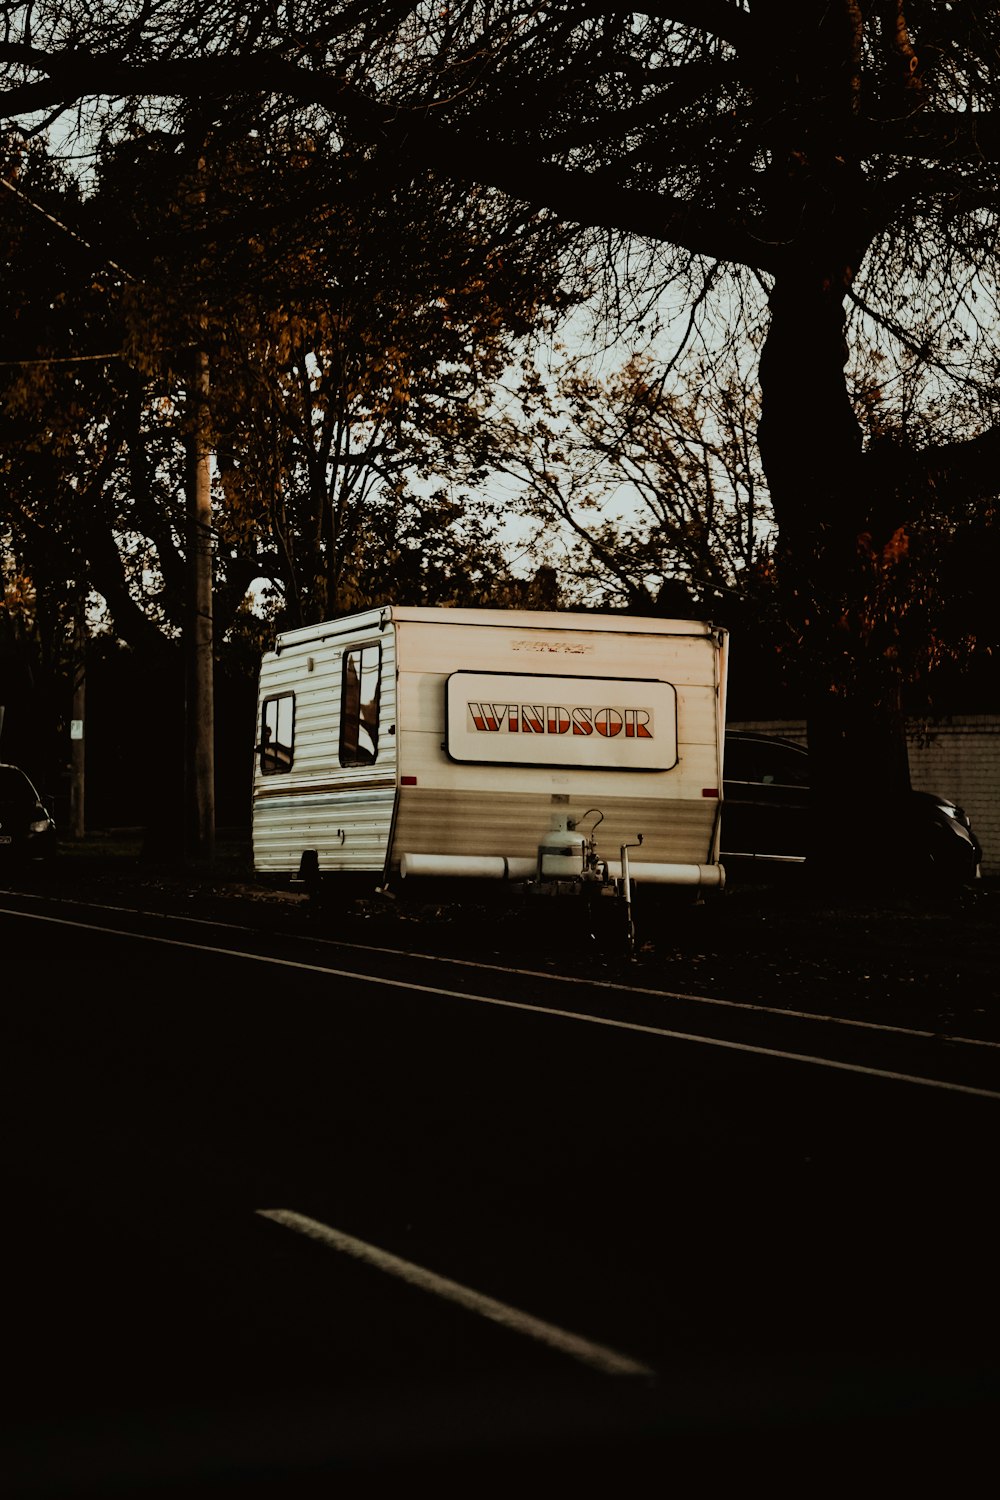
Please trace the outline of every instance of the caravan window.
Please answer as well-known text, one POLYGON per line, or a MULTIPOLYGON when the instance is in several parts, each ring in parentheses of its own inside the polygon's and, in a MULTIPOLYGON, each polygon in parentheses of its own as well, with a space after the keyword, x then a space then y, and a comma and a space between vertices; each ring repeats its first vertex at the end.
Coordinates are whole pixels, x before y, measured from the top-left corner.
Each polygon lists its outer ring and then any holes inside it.
POLYGON ((348 649, 344 656, 341 707, 340 762, 342 766, 368 765, 374 762, 377 756, 379 723, 379 699, 381 647, 375 644, 348 649))
POLYGON ((264 699, 262 710, 261 733, 259 747, 261 773, 265 775, 285 773, 291 770, 293 760, 294 738, 294 693, 285 693, 264 699))

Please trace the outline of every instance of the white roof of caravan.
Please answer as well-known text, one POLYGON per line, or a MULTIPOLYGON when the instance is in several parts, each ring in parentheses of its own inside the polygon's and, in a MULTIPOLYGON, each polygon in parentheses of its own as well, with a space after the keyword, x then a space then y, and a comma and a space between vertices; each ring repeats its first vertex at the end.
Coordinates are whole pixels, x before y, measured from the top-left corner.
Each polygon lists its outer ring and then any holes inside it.
POLYGON ((275 645, 280 649, 381 628, 389 622, 440 624, 449 622, 457 625, 549 630, 579 630, 616 633, 703 636, 718 633, 720 629, 709 622, 618 614, 577 611, 538 611, 518 609, 452 608, 445 606, 412 607, 385 605, 320 623, 278 633, 275 645))

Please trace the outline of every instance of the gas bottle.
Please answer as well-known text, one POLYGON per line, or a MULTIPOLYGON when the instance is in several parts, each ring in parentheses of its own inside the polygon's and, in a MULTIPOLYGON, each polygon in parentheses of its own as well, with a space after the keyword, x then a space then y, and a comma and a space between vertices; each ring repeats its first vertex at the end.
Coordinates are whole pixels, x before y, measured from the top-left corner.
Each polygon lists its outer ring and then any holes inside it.
POLYGON ((577 832, 573 821, 567 814, 553 814, 551 822, 551 828, 538 847, 538 864, 540 877, 551 879, 581 878, 584 870, 585 842, 583 834, 577 832))

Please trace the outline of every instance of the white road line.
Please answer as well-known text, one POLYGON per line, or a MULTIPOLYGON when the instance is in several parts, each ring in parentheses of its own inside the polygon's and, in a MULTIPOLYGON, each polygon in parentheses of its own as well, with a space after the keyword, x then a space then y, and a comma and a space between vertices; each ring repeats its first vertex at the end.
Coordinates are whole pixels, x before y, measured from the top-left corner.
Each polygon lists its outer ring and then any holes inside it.
POLYGON ((569 1332, 454 1281, 299 1213, 284 1209, 258 1209, 258 1214, 418 1288, 448 1301, 521 1335, 548 1346, 605 1374, 653 1377, 657 1372, 639 1361, 569 1332))
MULTIPOLYGON (((583 985, 627 995, 667 1000, 679 1000, 703 1005, 809 1021, 821 1024, 931 1040, 942 1040, 952 1044, 987 1050, 1000 1050, 1000 1041, 876 1022, 824 1013, 772 1006, 759 1002, 741 1001, 720 997, 621 984, 615 981, 491 963, 485 961, 419 952, 408 953, 394 948, 308 934, 306 941, 345 950, 408 958, 472 970, 541 979, 553 984, 583 985)), ((74 899, 71 904, 98 910, 188 923, 260 937, 259 929, 240 924, 182 914, 85 902, 74 899)))
MULTIPOLYGON (((683 1001, 735 1010, 809 1021, 825 1024, 931 1040, 938 1039, 974 1047, 1000 1050, 1000 1042, 929 1030, 905 1027, 810 1011, 802 1011, 754 1002, 622 984, 612 980, 590 979, 583 976, 532 970, 468 959, 450 957, 349 942, 343 940, 312 937, 310 941, 323 942, 351 951, 370 952, 388 956, 404 957, 476 970, 541 979, 560 984, 582 984, 594 989, 602 989, 631 996, 683 1001)), ((251 932, 255 930, 232 924, 233 930, 251 932)))
POLYGON ((158 936, 31 913, 12 912, 25 920, 43 922, 146 942, 348 980, 378 987, 489 1006, 694 1044, 849 1073, 1000 1101, 1000 1091, 780 1049, 767 1047, 554 1007, 447 989, 294 960, 172 938, 158 936))

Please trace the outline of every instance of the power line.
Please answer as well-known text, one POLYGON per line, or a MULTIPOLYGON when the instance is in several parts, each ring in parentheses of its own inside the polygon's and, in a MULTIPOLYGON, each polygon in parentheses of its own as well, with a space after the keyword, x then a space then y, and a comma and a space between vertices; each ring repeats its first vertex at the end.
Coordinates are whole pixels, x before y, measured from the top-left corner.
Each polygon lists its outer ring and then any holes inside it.
MULTIPOLYGON (((122 348, 115 351, 65 356, 35 357, 20 359, 0 359, 0 368, 11 367, 22 367, 70 364, 87 361, 96 362, 109 361, 126 358, 128 352, 122 348)), ((147 353, 155 355, 172 354, 196 347, 193 343, 176 346, 160 346, 148 349, 147 353)))
POLYGON ((123 349, 109 353, 95 354, 84 354, 72 356, 39 358, 12 360, 0 360, 0 367, 19 367, 70 364, 85 361, 107 361, 122 358, 124 354, 123 349))
POLYGON ((140 280, 88 241, 85 237, 52 214, 5 178, 0 178, 2 185, 30 208, 92 253, 101 255, 105 263, 132 283, 140 280))

